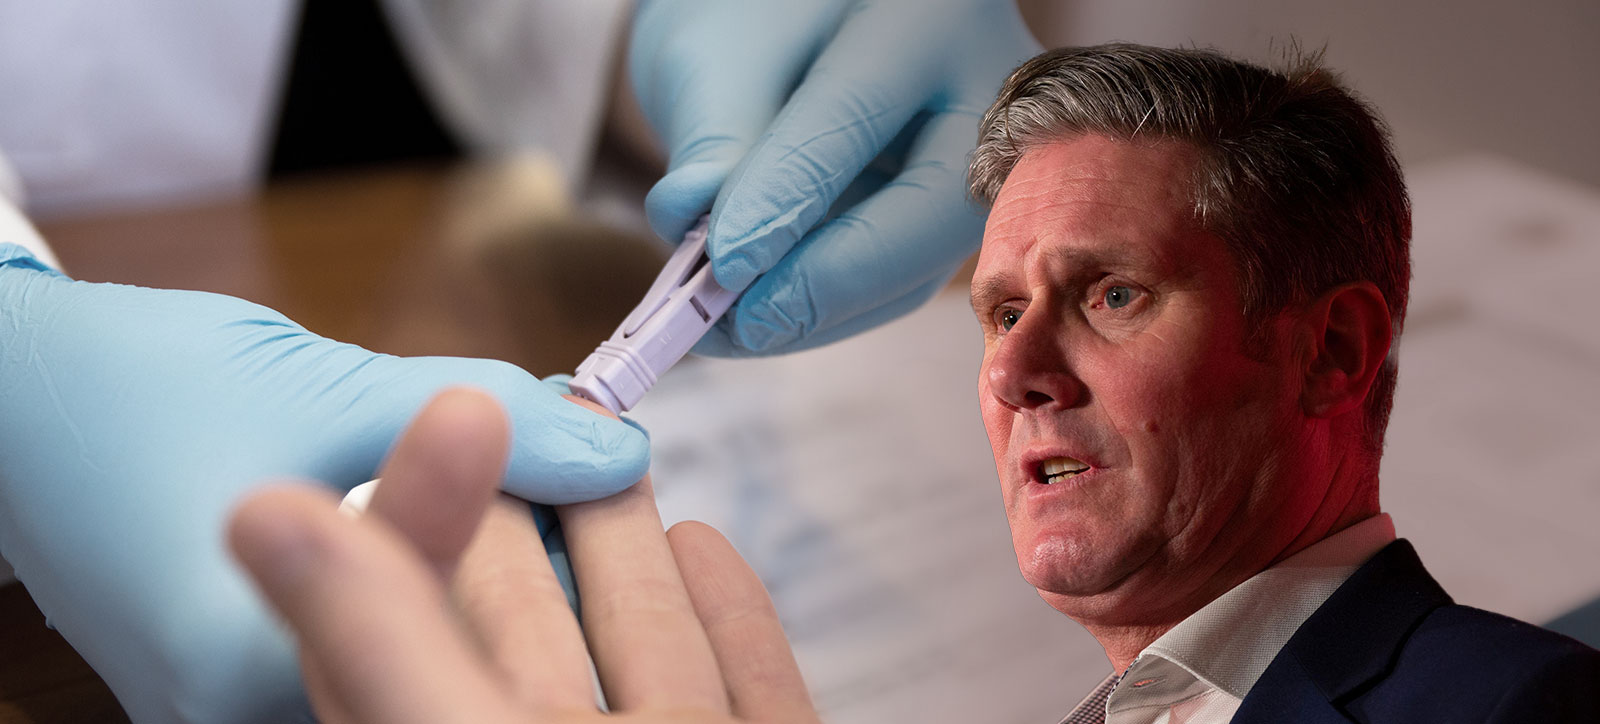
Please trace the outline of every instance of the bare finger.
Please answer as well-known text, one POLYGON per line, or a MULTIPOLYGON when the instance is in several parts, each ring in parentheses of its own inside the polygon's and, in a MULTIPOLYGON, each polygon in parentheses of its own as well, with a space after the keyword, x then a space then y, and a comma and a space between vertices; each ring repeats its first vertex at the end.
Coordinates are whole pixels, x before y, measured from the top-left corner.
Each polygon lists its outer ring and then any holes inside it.
POLYGON ((486 506, 494 496, 504 473, 509 449, 509 424, 499 403, 483 391, 459 386, 442 392, 427 404, 405 431, 382 469, 381 482, 368 510, 384 518, 399 531, 433 568, 441 580, 449 580, 463 551, 471 540, 486 506))
POLYGON ((675 525, 667 535, 694 607, 713 648, 736 718, 765 722, 817 721, 812 702, 771 599, 758 576, 720 533, 705 524, 690 521, 675 525))
POLYGON ((610 707, 619 711, 643 708, 688 708, 727 712, 729 706, 709 643, 690 602, 664 534, 647 477, 632 488, 606 499, 559 508, 581 596, 584 630, 610 707))
POLYGON ((442 587, 427 566, 394 529, 375 517, 349 518, 336 513, 336 502, 324 491, 301 487, 278 487, 251 497, 236 510, 229 525, 229 546, 275 609, 285 617, 300 639, 302 653, 322 679, 319 693, 329 699, 331 708, 360 721, 392 723, 454 721, 510 721, 501 692, 450 615, 442 587))
POLYGON ((492 505, 458 568, 453 588, 457 604, 482 647, 518 700, 534 711, 594 709, 595 702, 584 639, 564 591, 549 561, 528 502, 503 494, 492 505))
POLYGON ((687 709, 727 713, 729 706, 713 654, 680 577, 655 504, 649 475, 630 488, 605 499, 558 508, 581 597, 583 629, 611 710, 618 711, 647 708, 687 709))

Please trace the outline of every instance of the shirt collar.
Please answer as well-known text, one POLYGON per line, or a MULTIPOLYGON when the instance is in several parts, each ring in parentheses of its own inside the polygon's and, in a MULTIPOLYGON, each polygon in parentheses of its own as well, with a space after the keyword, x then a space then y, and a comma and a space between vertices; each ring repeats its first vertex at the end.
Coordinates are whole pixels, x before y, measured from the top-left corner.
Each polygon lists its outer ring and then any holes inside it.
POLYGON ((1217 688, 1241 700, 1297 629, 1356 569, 1395 538, 1393 523, 1388 514, 1377 514, 1316 543, 1242 583, 1195 612, 1143 650, 1122 679, 1143 685, 1137 688, 1121 685, 1111 698, 1110 709, 1151 705, 1155 699, 1171 702, 1195 695, 1196 689, 1217 688))

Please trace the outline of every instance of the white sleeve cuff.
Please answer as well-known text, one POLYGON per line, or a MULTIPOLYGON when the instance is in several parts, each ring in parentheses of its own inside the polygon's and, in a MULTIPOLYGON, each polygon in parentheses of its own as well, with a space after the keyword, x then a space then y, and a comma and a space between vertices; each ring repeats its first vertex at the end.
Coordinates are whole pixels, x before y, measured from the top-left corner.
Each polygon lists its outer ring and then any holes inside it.
POLYGON ((423 89, 438 103, 442 121, 462 136, 467 149, 491 153, 538 149, 554 160, 571 186, 576 188, 587 174, 602 123, 615 58, 619 57, 632 7, 632 0, 481 0, 469 3, 443 3, 426 0, 388 0, 383 4, 423 89))
POLYGON ((17 244, 33 255, 38 261, 59 271, 62 266, 42 237, 20 210, 24 200, 21 183, 8 161, 0 153, 0 244, 8 243, 17 244))

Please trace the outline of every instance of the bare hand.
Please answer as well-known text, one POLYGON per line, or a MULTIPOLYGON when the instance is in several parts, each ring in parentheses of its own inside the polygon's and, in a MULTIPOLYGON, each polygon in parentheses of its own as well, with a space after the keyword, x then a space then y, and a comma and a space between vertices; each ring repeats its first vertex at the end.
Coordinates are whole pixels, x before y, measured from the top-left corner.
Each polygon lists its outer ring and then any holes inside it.
POLYGON ((507 422, 497 403, 479 391, 457 389, 442 393, 419 414, 387 462, 368 513, 356 519, 339 514, 332 494, 310 486, 279 486, 253 496, 237 509, 229 529, 230 546, 263 592, 297 634, 306 682, 318 715, 326 722, 583 722, 614 718, 644 722, 813 722, 817 719, 772 605, 760 581, 721 535, 700 523, 683 523, 664 533, 648 479, 610 498, 559 510, 583 603, 581 631, 552 570, 525 502, 495 494, 506 461, 507 422), (598 711, 584 652, 593 655, 612 714, 598 711))

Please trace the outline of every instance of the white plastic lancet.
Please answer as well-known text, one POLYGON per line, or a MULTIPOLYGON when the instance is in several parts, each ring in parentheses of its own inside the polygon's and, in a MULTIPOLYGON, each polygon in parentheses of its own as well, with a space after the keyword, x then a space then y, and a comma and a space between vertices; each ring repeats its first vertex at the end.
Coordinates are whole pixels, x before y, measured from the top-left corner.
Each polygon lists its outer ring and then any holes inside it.
MULTIPOLYGON (((704 215, 687 234, 641 302, 622 323, 610 339, 602 343, 579 367, 569 386, 574 394, 602 405, 615 414, 631 409, 655 383, 659 376, 679 360, 729 308, 739 293, 722 288, 713 278, 705 248, 710 217, 704 215)), ((373 480, 351 489, 339 507, 348 515, 359 515, 366 509, 380 480, 373 480)))
POLYGON ((721 287, 714 278, 705 250, 710 216, 703 216, 684 238, 638 306, 625 319, 609 340, 603 342, 579 367, 569 386, 574 394, 602 405, 615 414, 632 409, 665 371, 682 358, 729 308, 739 293, 721 287))

